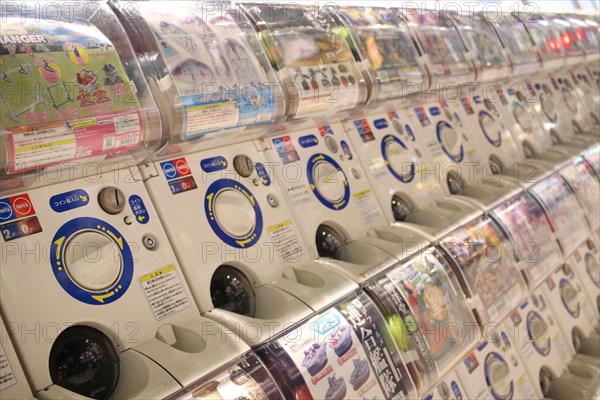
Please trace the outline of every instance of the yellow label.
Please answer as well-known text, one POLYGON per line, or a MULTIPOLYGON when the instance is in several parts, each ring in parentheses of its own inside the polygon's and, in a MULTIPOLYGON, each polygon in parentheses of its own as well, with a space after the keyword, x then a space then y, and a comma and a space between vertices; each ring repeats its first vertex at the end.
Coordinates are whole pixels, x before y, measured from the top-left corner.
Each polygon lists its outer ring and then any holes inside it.
POLYGON ((90 117, 88 118, 78 119, 73 121, 73 127, 74 129, 78 129, 96 126, 97 122, 95 117, 90 117))
POLYGON ((370 189, 366 189, 366 190, 356 193, 352 196, 355 198, 357 198, 368 195, 371 191, 370 189))
POLYGON ((234 103, 230 102, 226 102, 224 103, 220 103, 203 105, 201 106, 191 107, 186 110, 189 112, 200 111, 205 110, 234 107, 234 103))
POLYGON ((175 266, 171 265, 169 266, 164 268, 147 275, 141 277, 139 280, 142 283, 146 282, 158 276, 169 273, 170 272, 175 270, 175 266))
POLYGON ((283 228, 292 224, 292 221, 290 220, 286 220, 288 221, 285 221, 276 225, 274 225, 268 228, 268 232, 271 233, 275 231, 283 228))
POLYGON ((41 150, 39 149, 61 146, 70 144, 75 143, 76 139, 72 137, 71 139, 67 139, 60 141, 55 141, 48 143, 43 143, 30 146, 20 147, 15 149, 15 153, 24 153, 32 151, 41 150))

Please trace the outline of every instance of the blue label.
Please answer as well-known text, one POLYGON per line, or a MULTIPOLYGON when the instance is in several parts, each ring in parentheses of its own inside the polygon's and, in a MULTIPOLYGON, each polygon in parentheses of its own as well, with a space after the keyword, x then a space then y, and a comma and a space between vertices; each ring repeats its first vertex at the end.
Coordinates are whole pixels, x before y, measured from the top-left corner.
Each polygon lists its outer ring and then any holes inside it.
POLYGON ((221 156, 217 156, 211 158, 203 159, 200 163, 201 168, 204 172, 209 173, 219 171, 227 168, 228 164, 225 158, 221 156))
POLYGON ((527 299, 526 301, 523 302, 520 306, 521 309, 525 309, 527 307, 528 303, 527 299))
POLYGON ((8 198, 5 198, 0 200, 0 223, 7 222, 11 221, 15 219, 15 214, 8 198))
POLYGON ((514 90, 512 88, 508 88, 510 89, 507 89, 507 94, 511 96, 515 95, 514 94, 514 90))
POLYGON ((271 179, 269 175, 268 174, 266 169, 262 163, 259 162, 255 164, 255 167, 258 175, 261 179, 261 183, 265 186, 269 186, 271 183, 271 179))
POLYGON ((89 202, 89 195, 85 191, 81 189, 71 191, 55 195, 51 197, 49 202, 51 207, 55 212, 60 213, 81 207, 86 206, 89 202))
POLYGON ((431 107, 429 110, 431 115, 433 116, 437 116, 441 114, 440 108, 436 106, 437 107, 431 107))
POLYGON ((405 130, 407 134, 413 142, 416 140, 414 133, 410 125, 406 124, 405 126, 405 130))
POLYGON ((537 91, 541 90, 542 86, 538 83, 536 83, 535 86, 536 90, 539 90, 537 91))
POLYGON ((305 135, 307 136, 302 136, 298 139, 299 141, 300 146, 304 148, 309 148, 315 146, 319 143, 318 138, 314 135, 305 135))
POLYGON ((129 199, 129 204, 137 222, 141 224, 148 224, 150 217, 143 201, 138 195, 132 195, 129 199))
POLYGON ((340 141, 340 145, 344 153, 348 158, 348 160, 352 160, 353 158, 353 157, 352 153, 348 144, 345 140, 340 141))
POLYGON ((63 289, 74 298, 84 303, 92 305, 106 305, 118 300, 127 290, 131 283, 133 277, 134 263, 133 257, 128 243, 118 230, 104 221, 94 218, 83 217, 74 219, 64 224, 57 232, 52 240, 52 244, 50 250, 51 266, 56 278, 63 289), (114 248, 119 251, 122 259, 122 272, 118 280, 108 289, 97 292, 89 291, 81 287, 75 282, 71 278, 64 267, 63 250, 67 243, 67 239, 81 231, 94 231, 105 236, 114 242, 114 248))
POLYGON ((455 396, 455 399, 458 400, 462 400, 462 394, 458 385, 456 381, 452 381, 451 384, 451 388, 455 396))
MULTIPOLYGON (((275 99, 273 95, 273 91, 269 85, 252 83, 252 85, 239 85, 235 88, 225 90, 217 89, 213 92, 200 94, 182 96, 181 100, 186 114, 186 120, 198 112, 209 111, 217 116, 222 116, 222 125, 217 129, 211 128, 207 129, 201 125, 197 127, 186 124, 186 137, 188 138, 222 130, 271 122, 275 112, 275 99)), ((248 68, 248 66, 240 66, 240 68, 248 68)), ((238 56, 244 56, 237 53, 238 56)))
POLYGON ((562 78, 558 78, 558 82, 559 84, 563 84, 563 79, 562 78))
POLYGON ((377 129, 384 129, 389 127, 389 123, 388 122, 385 118, 381 118, 374 121, 374 124, 377 129))
POLYGON ((478 351, 482 351, 488 344, 488 342, 487 341, 483 341, 482 343, 477 346, 477 349, 478 351))
POLYGON ((478 104, 481 104, 482 103, 481 96, 477 95, 473 96, 473 101, 478 104))
POLYGON ((168 161, 160 163, 161 168, 167 180, 175 179, 179 177, 179 174, 173 162, 171 161, 168 161))
POLYGON ((222 241, 231 246, 238 248, 245 249, 251 247, 257 243, 260 238, 262 233, 263 223, 262 213, 257 200, 249 189, 237 181, 229 179, 221 179, 212 183, 206 191, 204 204, 205 214, 209 224, 215 233, 222 241), (236 237, 232 236, 221 227, 216 220, 214 212, 215 201, 219 192, 225 189, 234 190, 244 195, 253 207, 255 215, 255 224, 253 229, 246 235, 242 237, 236 237))
POLYGON ((195 180, 193 176, 188 176, 177 180, 169 181, 169 187, 173 195, 183 193, 192 190, 196 189, 197 187, 195 180))

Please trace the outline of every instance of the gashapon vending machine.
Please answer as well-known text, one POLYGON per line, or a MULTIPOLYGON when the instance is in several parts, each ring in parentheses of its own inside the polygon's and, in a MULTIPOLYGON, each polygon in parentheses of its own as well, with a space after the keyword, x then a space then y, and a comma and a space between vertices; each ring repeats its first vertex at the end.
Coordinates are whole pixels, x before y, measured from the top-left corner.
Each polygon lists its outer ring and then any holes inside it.
POLYGON ((213 3, 186 2, 174 11, 166 11, 167 3, 141 3, 137 11, 144 20, 128 23, 129 32, 138 35, 135 45, 139 57, 157 59, 162 68, 147 75, 147 80, 159 82, 157 86, 171 88, 175 100, 160 91, 156 92, 162 106, 161 112, 173 119, 169 129, 171 141, 144 169, 146 186, 158 208, 201 313, 221 323, 252 345, 259 344, 356 288, 355 284, 322 263, 314 263, 309 250, 302 240, 280 189, 275 182, 274 170, 262 152, 250 140, 254 134, 264 135, 268 128, 267 123, 275 124, 281 119, 284 105, 281 88, 269 65, 250 23, 239 10, 221 2, 216 10, 213 3), (177 74, 183 63, 209 63, 204 67, 209 77, 193 74, 197 81, 192 83, 177 74), (221 147, 210 148, 212 143, 221 147), (190 132, 192 125, 198 130, 190 132))
POLYGON ((477 74, 476 81, 466 88, 460 101, 462 105, 461 114, 468 128, 467 133, 471 139, 476 141, 482 158, 487 164, 484 170, 485 176, 490 179, 497 175, 526 187, 548 175, 554 169, 551 164, 542 160, 526 159, 515 137, 520 130, 512 120, 510 109, 503 106, 502 101, 506 99, 501 85, 514 83, 510 59, 494 29, 491 21, 483 14, 477 14, 471 17, 467 15, 456 14, 452 19, 454 26, 462 37, 468 56, 474 64, 477 74))
POLYGON ((344 122, 345 129, 377 197, 388 220, 411 224, 437 237, 444 235, 459 225, 477 216, 478 211, 475 206, 455 198, 446 197, 435 176, 434 168, 424 156, 416 137, 420 132, 411 125, 405 110, 392 107, 403 101, 405 108, 419 101, 419 94, 424 90, 428 80, 427 72, 418 64, 416 51, 411 41, 404 17, 395 9, 360 7, 341 7, 339 11, 352 35, 348 37, 351 45, 356 47, 373 85, 372 96, 368 108, 344 122))
POLYGON ((596 383, 590 377, 580 373, 581 368, 587 369, 592 368, 573 357, 559 327, 560 322, 549 306, 547 298, 542 292, 541 286, 554 269, 560 266, 563 260, 560 248, 544 211, 533 197, 526 192, 492 211, 492 216, 509 235, 513 252, 528 285, 530 295, 523 300, 502 323, 522 359, 538 397, 566 398, 576 393, 581 397, 590 396, 589 388, 596 383))
POLYGON ((460 100, 461 87, 475 78, 475 70, 471 61, 466 58, 466 53, 462 40, 457 31, 453 28, 450 16, 443 12, 422 12, 409 14, 412 37, 419 47, 419 53, 423 55, 420 60, 430 70, 433 87, 429 94, 434 98, 413 109, 410 115, 412 124, 420 128, 416 139, 421 141, 421 147, 434 166, 444 189, 450 194, 472 202, 483 208, 499 203, 520 191, 519 185, 507 179, 495 177, 488 171, 491 179, 486 177, 487 160, 482 158, 478 143, 467 135, 467 122, 460 116, 461 110, 460 100), (445 101, 446 97, 455 98, 457 101, 445 101))
POLYGON ((243 353, 249 348, 217 324, 201 317, 136 164, 143 161, 163 143, 159 114, 136 57, 117 18, 107 5, 96 3, 85 13, 64 14, 50 20, 34 13, 39 9, 22 8, 20 14, 9 17, 3 28, 36 40, 37 44, 23 47, 2 43, 3 68, 19 68, 21 82, 2 80, 2 94, 15 89, 11 84, 28 84, 27 96, 10 96, 11 110, 25 110, 2 121, 3 158, 9 161, 2 177, 10 176, 10 191, 2 194, 2 220, 0 301, 6 325, 34 395, 39 398, 141 398, 164 397, 243 353))
MULTIPOLYGON (((452 379, 453 364, 472 348, 480 339, 480 329, 471 310, 455 273, 441 251, 433 246, 382 274, 375 277, 365 285, 365 289, 372 297, 385 317, 388 325, 406 360, 412 348, 419 354, 424 370, 419 374, 413 373, 413 378, 416 383, 421 397, 427 396, 428 389, 439 380, 452 379)), ((436 388, 441 391, 444 385, 440 383, 436 388)), ((414 364, 408 364, 409 368, 414 364)))
POLYGON ((381 209, 374 192, 341 123, 330 119, 359 105, 364 105, 367 88, 344 36, 346 29, 329 9, 313 7, 292 7, 277 5, 243 5, 244 9, 253 21, 281 80, 285 84, 287 96, 297 99, 297 103, 288 109, 287 122, 260 143, 273 171, 274 179, 281 187, 287 204, 299 225, 300 233, 309 247, 316 251, 315 256, 321 260, 337 260, 338 269, 356 282, 362 282, 419 249, 431 240, 430 236, 409 225, 390 223, 381 209), (300 76, 312 77, 319 78, 309 89, 304 89, 300 76), (334 82, 332 76, 337 76, 339 81, 334 82), (304 118, 309 109, 313 113, 304 118), (285 18, 291 14, 296 18, 285 18))
POLYGON ((440 244, 443 249, 452 260, 468 297, 471 301, 471 308, 475 311, 482 329, 482 341, 458 363, 456 371, 466 391, 466 397, 472 398, 536 398, 536 393, 534 387, 529 379, 522 361, 519 357, 516 346, 500 323, 519 303, 527 292, 525 283, 514 261, 513 255, 509 249, 510 242, 495 222, 486 218, 481 218, 459 229, 444 239, 440 244))

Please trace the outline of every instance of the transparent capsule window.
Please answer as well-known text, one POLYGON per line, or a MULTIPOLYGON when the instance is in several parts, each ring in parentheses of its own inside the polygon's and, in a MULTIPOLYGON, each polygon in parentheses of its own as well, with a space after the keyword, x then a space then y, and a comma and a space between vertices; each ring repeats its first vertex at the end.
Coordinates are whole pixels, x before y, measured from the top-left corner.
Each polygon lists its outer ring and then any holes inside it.
POLYGON ((365 82, 345 37, 348 33, 346 29, 334 15, 333 10, 310 6, 285 6, 274 4, 243 4, 242 8, 253 21, 271 63, 278 73, 285 87, 288 117, 293 118, 351 109, 364 104, 367 99, 367 90, 365 82))
POLYGON ((504 44, 508 50, 513 63, 517 65, 530 64, 534 64, 538 62, 538 58, 536 50, 531 41, 531 39, 524 25, 521 21, 517 20, 511 16, 503 16, 498 22, 496 26, 499 34, 504 44))
POLYGON ((139 2, 136 11, 144 20, 127 15, 123 18, 137 52, 147 65, 146 71, 149 80, 153 77, 160 82, 154 91, 162 106, 164 118, 170 122, 173 135, 188 139, 214 132, 274 122, 282 111, 281 89, 274 76, 269 74, 268 63, 248 20, 232 6, 225 3, 179 2, 175 9, 170 2, 139 2))
POLYGON ((440 14, 429 12, 421 14, 411 14, 411 20, 416 26, 415 31, 423 50, 429 57, 434 66, 433 74, 446 76, 465 75, 470 73, 471 69, 470 65, 465 56, 464 46, 459 35, 451 25, 451 21, 446 19, 440 14))
POLYGON ((475 61, 479 68, 502 68, 508 65, 507 59, 502 52, 502 48, 497 35, 488 21, 481 15, 477 15, 472 18, 467 19, 463 18, 457 24, 466 42, 469 49, 474 55, 475 61))
POLYGON ((348 25, 362 56, 362 60, 367 62, 369 71, 377 86, 373 100, 385 100, 401 96, 407 88, 406 83, 417 86, 410 88, 412 92, 418 89, 424 80, 423 73, 418 64, 416 52, 408 33, 404 18, 394 9, 362 7, 341 7, 339 12, 348 25))
POLYGON ((148 155, 160 140, 160 123, 155 105, 141 76, 141 71, 131 50, 125 33, 115 17, 105 5, 96 4, 95 12, 88 12, 85 17, 75 12, 66 17, 62 16, 39 18, 33 7, 28 13, 24 8, 20 14, 5 16, 0 29, 3 38, 0 44, 0 149, 3 162, 1 168, 4 174, 15 174, 78 160, 84 163, 93 157, 95 163, 109 157, 116 160, 137 152, 139 161, 148 155))
POLYGON ((525 293, 525 285, 520 273, 515 264, 507 239, 502 233, 497 225, 488 219, 479 218, 454 232, 442 240, 441 245, 454 261, 472 294, 478 296, 484 308, 480 311, 483 315, 485 322, 492 320, 499 320, 515 307, 525 293))

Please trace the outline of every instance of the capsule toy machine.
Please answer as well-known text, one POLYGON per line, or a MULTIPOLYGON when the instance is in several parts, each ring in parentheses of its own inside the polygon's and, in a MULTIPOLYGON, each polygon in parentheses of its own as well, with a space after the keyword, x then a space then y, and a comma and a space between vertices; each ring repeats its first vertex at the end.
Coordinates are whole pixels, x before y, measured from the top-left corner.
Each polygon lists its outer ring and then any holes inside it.
POLYGON ((560 175, 565 179, 575 194, 581 208, 584 212, 591 233, 596 231, 600 225, 600 204, 597 203, 600 196, 600 183, 596 177, 592 165, 580 156, 567 166, 563 168, 559 171, 560 175))
MULTIPOLYGON (((573 122, 573 106, 564 102, 567 98, 571 104, 575 99, 570 99, 571 94, 567 92, 561 92, 556 81, 554 82, 545 75, 541 77, 535 75, 530 77, 531 81, 527 86, 530 96, 530 102, 547 132, 549 133, 553 143, 553 148, 560 149, 575 155, 597 141, 592 135, 577 135, 579 128, 573 122)), ((547 37, 548 43, 539 37, 546 31, 547 36, 552 34, 548 26, 542 26, 539 30, 529 29, 534 41, 537 45, 538 52, 542 60, 542 66, 546 74, 554 74, 561 61, 568 62, 571 67, 583 62, 583 51, 580 47, 575 34, 573 34, 573 51, 560 52, 560 41, 547 37)), ((571 44, 571 40, 567 34, 566 40, 571 44)), ((569 25, 566 21, 561 22, 569 25)))
POLYGON ((0 343, 0 394, 3 399, 11 400, 24 399, 34 399, 30 387, 11 340, 7 335, 9 327, 7 327, 0 316, 0 333, 2 336, 0 343))
MULTIPOLYGON (((269 137, 260 142, 273 169, 274 179, 282 188, 286 202, 296 219, 301 236, 320 260, 336 260, 337 269, 356 282, 361 282, 416 251, 431 240, 430 236, 407 225, 390 224, 381 209, 374 192, 341 123, 328 120, 326 114, 335 111, 342 113, 358 104, 364 104, 364 81, 343 36, 345 28, 328 10, 315 7, 291 7, 278 5, 242 5, 244 9, 255 23, 271 57, 271 63, 277 66, 280 79, 285 83, 311 71, 318 80, 316 87, 323 88, 323 80, 332 74, 338 77, 339 81, 329 83, 328 90, 339 90, 339 94, 332 94, 333 104, 315 103, 299 94, 297 107, 288 109, 288 121, 269 137), (302 119, 306 107, 312 108, 314 117, 302 119)), ((294 86, 286 84, 287 96, 291 98, 294 86)))
POLYGON ((588 236, 588 227, 575 196, 566 182, 556 174, 534 186, 530 192, 542 206, 550 222, 563 254, 563 264, 553 270, 540 287, 558 321, 564 336, 567 340, 573 354, 580 350, 586 354, 595 355, 598 350, 596 344, 600 339, 593 331, 597 323, 597 319, 592 302, 583 289, 580 282, 574 272, 574 252, 578 249, 583 249, 588 236))
POLYGON ((560 28, 554 20, 553 15, 545 16, 536 14, 528 17, 520 16, 528 31, 541 57, 545 74, 543 79, 535 79, 541 85, 545 84, 548 91, 553 93, 553 99, 558 102, 564 107, 575 132, 583 137, 590 135, 597 141, 597 133, 588 108, 584 103, 582 92, 578 93, 569 71, 573 64, 584 62, 585 54, 577 41, 573 41, 573 50, 571 50, 571 39, 566 40, 570 42, 566 47, 562 42, 565 37, 561 37, 560 28))
POLYGON ((255 350, 279 384, 285 399, 347 399, 368 398, 373 399, 416 398, 417 393, 402 352, 394 341, 383 316, 365 292, 357 290, 288 331, 270 340, 255 350))
POLYGON ((451 371, 440 379, 429 391, 423 398, 423 400, 457 400, 464 399, 466 392, 459 378, 455 371, 451 371))
POLYGON ((528 377, 523 361, 519 358, 516 346, 500 323, 516 307, 528 291, 512 255, 507 238, 495 222, 487 218, 480 218, 451 234, 440 242, 441 247, 451 259, 463 286, 472 310, 476 313, 477 319, 482 329, 482 339, 471 352, 462 357, 455 369, 466 392, 465 398, 536 398, 535 389, 528 377))
POLYGON ((596 382, 578 371, 589 366, 573 357, 559 327, 559 322, 550 309, 540 286, 552 271, 562 264, 562 254, 551 227, 542 208, 530 194, 525 192, 490 212, 492 217, 510 237, 511 245, 515 257, 528 284, 530 295, 522 301, 502 323, 522 359, 538 397, 567 398, 577 392, 579 397, 589 396, 585 389, 590 387, 596 382))
POLYGON ((517 182, 526 187, 552 172, 553 168, 552 164, 538 159, 526 158, 514 137, 513 132, 519 132, 515 128, 509 108, 503 107, 499 94, 503 84, 512 83, 511 64, 508 55, 495 31, 491 21, 483 14, 476 14, 471 17, 464 15, 456 15, 452 18, 453 24, 463 39, 467 52, 477 71, 477 79, 463 94, 461 99, 463 119, 467 127, 466 131, 472 139, 479 143, 479 150, 482 158, 489 168, 489 175, 500 175, 513 182, 517 182))
POLYGON ((428 77, 418 64, 416 52, 411 42, 403 16, 394 9, 359 7, 340 7, 339 12, 352 34, 350 44, 358 49, 373 82, 372 107, 344 122, 346 132, 369 179, 388 221, 410 223, 437 237, 441 236, 477 216, 478 210, 471 204, 446 196, 418 145, 416 138, 419 132, 412 127, 404 109, 394 109, 388 101, 402 97, 406 100, 405 108, 417 101, 421 89, 428 77))
POLYGON ((490 215, 507 234, 510 240, 510 247, 530 290, 534 290, 556 267, 560 266, 563 260, 563 256, 553 230, 543 208, 529 192, 524 192, 490 211, 490 215))
MULTIPOLYGON (((538 165, 553 166, 562 165, 578 152, 577 146, 582 146, 586 144, 576 143, 572 144, 575 135, 568 117, 556 104, 556 99, 537 91, 533 81, 539 73, 542 66, 538 52, 523 22, 514 14, 504 14, 499 18, 494 20, 493 25, 497 34, 500 38, 511 62, 512 68, 512 74, 516 79, 510 78, 502 85, 502 91, 499 95, 501 108, 505 110, 504 116, 517 142, 526 158, 531 160, 534 166, 538 165), (565 143, 560 146, 553 146, 553 141, 557 143, 565 143)), ((554 68, 553 64, 545 63, 544 68, 554 68)))
POLYGON ((283 114, 282 94, 252 27, 241 12, 222 3, 214 10, 214 3, 180 2, 177 10, 166 11, 167 3, 141 3, 136 11, 143 19, 128 25, 131 33, 140 35, 136 42, 138 56, 160 60, 164 67, 160 74, 147 76, 149 80, 158 79, 161 85, 174 88, 174 101, 162 96, 163 114, 183 116, 183 122, 174 120, 170 127, 173 139, 165 151, 157 155, 145 171, 147 178, 145 184, 158 208, 201 313, 222 323, 252 345, 256 345, 356 288, 353 282, 324 265, 312 262, 311 253, 300 237, 297 227, 264 153, 251 142, 252 129, 267 129, 265 122, 276 124, 283 114), (191 84, 178 75, 180 63, 203 64, 208 76, 193 75, 200 81, 191 84), (209 135, 229 134, 228 128, 248 130, 248 140, 234 143, 232 139, 203 139, 209 135), (223 98, 215 97, 210 91, 196 92, 215 84, 228 94, 223 98), (191 123, 204 129, 197 140, 187 137, 191 123), (187 94, 201 101, 185 113, 187 94), (196 150, 208 141, 228 144, 215 148, 196 150), (221 113, 237 115, 228 121, 221 113))
POLYGON ((414 376, 421 397, 425 397, 429 388, 442 377, 451 371, 456 360, 462 358, 481 338, 478 324, 466 300, 461 286, 450 264, 440 250, 434 247, 430 247, 419 254, 375 277, 364 286, 382 312, 401 350, 406 352, 409 337, 412 341, 423 363, 425 375, 428 379, 421 382, 414 376))
MULTIPOLYGON (((2 195, 0 302, 9 333, 36 398, 162 398, 249 349, 215 323, 201 317, 136 165, 162 145, 161 122, 153 99, 123 29, 107 4, 91 3, 85 13, 72 12, 50 19, 35 13, 45 8, 21 9, 2 25, 3 32, 16 32, 8 38, 36 37, 38 45, 15 47, 2 38, 2 67, 11 69, 13 64, 32 74, 21 74, 23 79, 35 81, 47 102, 32 105, 28 97, 9 97, 12 109, 27 109, 13 119, 4 119, 2 140, 8 148, 9 173, 23 177, 22 186, 2 195), (58 183, 47 184, 70 167, 72 171, 58 183), (37 170, 21 174, 37 164, 37 170)), ((28 91, 28 96, 37 97, 37 91, 28 91)))
POLYGON ((460 36, 453 26, 449 15, 443 12, 425 12, 409 14, 409 18, 412 37, 419 47, 419 53, 423 55, 420 59, 430 73, 432 86, 423 104, 410 110, 410 120, 412 125, 418 127, 417 140, 421 141, 421 148, 430 161, 445 192, 468 201, 485 209, 517 193, 520 189, 519 185, 506 178, 492 176, 487 160, 483 159, 478 143, 467 135, 468 125, 461 115, 460 92, 464 89, 460 86, 473 81, 475 74, 474 66, 466 57, 466 52, 460 36), (456 100, 446 102, 445 97, 456 100))
POLYGON ((570 399, 575 397, 592 399, 596 397, 598 386, 597 377, 600 372, 595 361, 587 357, 581 359, 571 354, 567 340, 560 329, 560 321, 549 306, 549 302, 542 290, 536 290, 520 304, 502 324, 505 331, 510 337, 516 348, 539 398, 570 399))
MULTIPOLYGON (((589 298, 597 316, 600 311, 600 282, 600 267, 597 237, 588 239, 584 246, 580 246, 573 254, 571 260, 574 272, 589 298)), ((595 327, 596 333, 600 333, 598 329, 598 323, 595 327)))
POLYGON ((583 65, 575 64, 571 72, 571 76, 578 87, 583 92, 585 99, 585 103, 589 110, 593 122, 597 125, 600 121, 598 110, 600 106, 600 88, 598 85, 599 73, 598 62, 600 58, 600 52, 598 23, 588 16, 584 15, 564 14, 560 16, 562 20, 569 23, 570 27, 565 27, 565 32, 563 35, 563 42, 566 38, 569 43, 576 43, 582 48, 585 53, 585 62, 583 65))
POLYGON ((284 399, 279 388, 268 370, 255 353, 251 352, 240 357, 233 362, 211 373, 183 389, 166 398, 170 400, 187 400, 196 399, 215 400, 219 399, 278 400, 284 399))

